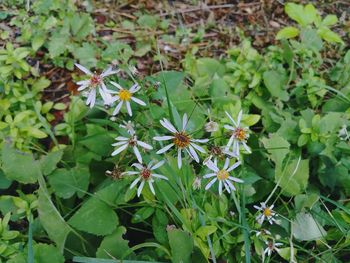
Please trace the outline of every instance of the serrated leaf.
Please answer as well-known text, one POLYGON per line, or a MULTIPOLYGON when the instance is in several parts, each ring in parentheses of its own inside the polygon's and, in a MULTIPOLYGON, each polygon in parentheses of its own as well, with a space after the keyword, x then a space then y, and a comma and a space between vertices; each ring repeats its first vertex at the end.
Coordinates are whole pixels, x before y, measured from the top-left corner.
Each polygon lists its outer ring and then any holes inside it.
POLYGON ((273 70, 268 71, 264 72, 263 77, 264 83, 266 87, 271 94, 273 96, 279 98, 284 101, 287 101, 289 98, 289 96, 285 89, 286 80, 287 80, 286 76, 284 72, 280 72, 273 70))
POLYGON ((61 159, 63 155, 63 151, 61 150, 57 151, 51 152, 46 155, 40 160, 41 170, 44 175, 48 175, 49 174, 54 170, 55 170, 58 163, 61 159))

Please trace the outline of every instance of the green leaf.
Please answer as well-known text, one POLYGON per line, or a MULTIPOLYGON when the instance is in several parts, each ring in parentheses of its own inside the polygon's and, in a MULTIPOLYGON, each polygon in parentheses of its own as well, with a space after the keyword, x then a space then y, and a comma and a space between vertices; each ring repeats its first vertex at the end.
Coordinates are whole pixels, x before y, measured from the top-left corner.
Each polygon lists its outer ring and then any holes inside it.
POLYGON ((273 70, 268 71, 264 72, 263 77, 264 83, 266 87, 271 94, 273 96, 279 98, 284 101, 287 101, 289 98, 287 91, 285 89, 286 80, 287 80, 286 76, 284 72, 280 72, 273 70))
POLYGON ((40 167, 38 161, 35 161, 31 153, 24 153, 17 150, 11 147, 9 143, 4 143, 2 151, 2 158, 3 166, 2 168, 7 178, 13 180, 26 184, 29 183, 35 183, 39 175, 41 175, 40 167))
POLYGON ((83 13, 74 13, 74 15, 69 19, 72 32, 73 36, 77 38, 78 39, 83 39, 93 32, 94 28, 94 25, 92 20, 89 14, 83 13))
POLYGON ((113 208, 111 205, 115 206, 119 204, 124 202, 125 187, 129 185, 127 180, 123 180, 111 184, 99 191, 94 195, 86 202, 82 206, 72 217, 68 222, 74 227, 78 229, 92 234, 99 235, 106 235, 110 234, 115 230, 119 223, 119 220, 113 208))
POLYGON ((127 252, 130 249, 128 243, 129 243, 127 240, 123 239, 123 236, 126 232, 126 228, 121 226, 120 226, 111 234, 105 237, 102 241, 96 253, 96 257, 101 258, 111 258, 111 256, 118 259, 122 258, 124 254, 128 253, 129 254, 133 252, 130 251, 129 253, 127 252))
POLYGON ((303 44, 307 48, 317 51, 321 50, 323 46, 322 40, 318 35, 316 30, 308 28, 306 28, 301 30, 300 37, 303 44))
POLYGON ((326 234, 326 232, 320 224, 315 220, 311 214, 302 212, 296 215, 296 217, 292 222, 292 232, 294 237, 299 240, 304 241, 310 241, 319 239, 323 238, 326 234))
POLYGON ((333 43, 344 43, 340 36, 339 35, 328 28, 326 27, 321 27, 317 32, 320 37, 328 42, 333 43))
POLYGON ((306 188, 308 183, 309 173, 309 160, 308 159, 304 160, 294 160, 288 164, 286 168, 282 170, 276 169, 276 182, 280 181, 280 186, 282 189, 282 194, 289 196, 294 196, 303 192, 306 188))
POLYGON ((53 188, 56 195, 62 198, 70 198, 76 193, 80 194, 80 196, 84 195, 85 191, 88 189, 89 179, 90 176, 88 167, 82 166, 84 167, 78 165, 72 169, 68 170, 69 169, 57 169, 49 176, 49 180, 50 184, 53 188))
POLYGON ((48 136, 46 133, 37 128, 33 127, 27 127, 26 129, 28 133, 28 136, 32 136, 32 137, 40 139, 45 138, 48 136))
POLYGON ((46 155, 40 160, 41 170, 44 175, 48 175, 49 174, 56 169, 56 167, 58 163, 62 158, 63 154, 63 151, 61 150, 57 151, 55 151, 51 152, 46 155))
POLYGON ((281 167, 283 161, 286 156, 289 152, 290 143, 281 137, 277 134, 273 134, 268 138, 262 138, 261 140, 267 150, 271 156, 271 158, 277 166, 281 167))
POLYGON ((137 21, 137 23, 142 27, 148 27, 154 29, 156 29, 157 25, 157 16, 147 15, 141 15, 137 21))
POLYGON ((192 236, 187 232, 177 229, 173 229, 168 231, 169 244, 171 249, 172 258, 172 262, 175 263, 190 263, 191 261, 191 256, 194 246, 194 242, 192 236))
POLYGON ((207 240, 207 236, 213 234, 217 229, 217 227, 212 225, 210 226, 201 226, 200 228, 196 229, 198 230, 194 233, 198 236, 203 240, 205 241, 207 240))
POLYGON ((152 207, 142 207, 134 213, 131 221, 133 224, 141 222, 145 220, 151 216, 154 212, 156 210, 152 207))
POLYGON ((97 51, 94 45, 87 43, 83 43, 81 47, 77 48, 74 53, 74 57, 79 60, 81 64, 89 68, 95 67, 97 63, 97 58, 96 60, 97 55, 97 51))
POLYGON ((62 54, 66 51, 67 47, 67 42, 68 44, 69 39, 67 35, 63 35, 57 34, 53 36, 52 36, 48 43, 48 47, 49 53, 51 58, 54 58, 62 54))
POLYGON ((337 23, 338 21, 338 19, 336 15, 328 15, 323 19, 322 24, 324 26, 331 26, 337 23))
POLYGON ((102 156, 106 156, 110 155, 111 151, 114 148, 110 145, 114 142, 114 138, 110 136, 110 133, 105 129, 97 125, 91 124, 87 124, 86 126, 88 135, 78 142, 80 143, 88 148, 89 150, 102 156))
POLYGON ((34 51, 36 51, 44 44, 46 37, 43 35, 39 35, 35 36, 32 40, 32 47, 34 51))
POLYGON ((60 251, 63 252, 65 241, 71 229, 62 217, 52 202, 51 198, 47 191, 43 185, 41 185, 39 191, 38 206, 39 218, 42 225, 51 240, 55 242, 60 251))
POLYGON ((304 6, 293 3, 287 3, 285 6, 285 11, 288 15, 288 16, 294 20, 299 24, 304 27, 312 23, 316 20, 317 12, 317 11, 313 5, 311 4, 304 6))
POLYGON ((291 26, 289 26, 282 29, 277 33, 276 38, 278 40, 282 39, 286 39, 293 38, 299 35, 299 29, 296 28, 291 26))
POLYGON ((46 244, 38 244, 34 245, 34 254, 35 262, 38 263, 48 263, 46 262, 55 263, 62 263, 66 262, 62 254, 55 246, 46 244))

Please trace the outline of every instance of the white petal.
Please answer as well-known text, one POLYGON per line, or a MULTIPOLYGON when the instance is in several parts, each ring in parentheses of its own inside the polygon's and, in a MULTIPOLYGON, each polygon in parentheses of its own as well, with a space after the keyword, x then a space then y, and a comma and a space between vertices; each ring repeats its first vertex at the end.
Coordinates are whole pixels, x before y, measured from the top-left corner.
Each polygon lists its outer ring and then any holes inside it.
POLYGON ((86 74, 89 75, 93 75, 91 71, 83 66, 77 63, 75 63, 76 68, 77 67, 86 74))
POLYGON ((125 144, 128 144, 128 142, 124 141, 120 141, 122 142, 119 142, 111 144, 113 146, 117 146, 125 144))
POLYGON ((177 131, 173 125, 166 119, 165 118, 162 120, 160 120, 161 125, 168 130, 173 133, 177 133, 177 131))
POLYGON ((111 84, 116 87, 120 90, 123 90, 123 88, 117 83, 113 81, 110 81, 111 84))
POLYGON ((129 90, 130 93, 134 93, 138 91, 141 87, 140 87, 137 83, 133 85, 129 90))
POLYGON ((182 165, 182 160, 181 151, 179 148, 178 153, 178 155, 177 160, 179 170, 180 169, 182 165))
POLYGON ((142 164, 142 157, 137 147, 135 145, 133 148, 135 155, 137 158, 140 164, 141 162, 142 164))
POLYGON ((230 160, 227 158, 226 157, 225 163, 223 169, 226 170, 228 168, 230 160))
POLYGON ((158 174, 152 174, 152 176, 160 179, 168 180, 168 178, 162 175, 158 174))
POLYGON ((130 103, 129 101, 126 101, 126 105, 129 116, 132 116, 132 112, 131 108, 130 103))
POLYGON ((222 195, 222 182, 223 181, 219 180, 219 195, 222 195))
POLYGON ((225 129, 234 131, 237 129, 235 127, 228 125, 224 125, 224 127, 225 129))
POLYGON ((245 142, 242 142, 242 144, 245 149, 248 153, 251 153, 251 150, 250 149, 245 142))
POLYGON ((200 143, 205 143, 209 141, 209 139, 193 139, 190 141, 200 143))
POLYGON ((139 177, 135 179, 130 186, 130 190, 131 189, 136 186, 136 184, 140 181, 141 177, 139 177))
POLYGON ((217 166, 210 160, 206 163, 206 166, 213 171, 217 173, 219 170, 217 166))
POLYGON ((162 166, 165 162, 163 159, 162 161, 161 161, 150 167, 151 170, 153 170, 157 169, 162 166))
POLYGON ((101 75, 102 78, 118 73, 120 71, 119 69, 117 70, 113 70, 112 66, 111 66, 106 69, 108 70, 103 71, 101 75))
POLYGON ((140 196, 145 183, 145 182, 143 179, 142 181, 138 188, 137 193, 138 198, 140 196))
POLYGON ((228 151, 232 144, 234 140, 234 136, 232 135, 229 140, 225 148, 226 151, 228 151))
POLYGON ((127 172, 123 172, 122 175, 132 175, 139 174, 139 172, 137 171, 125 171, 127 172))
POLYGON ((188 120, 186 112, 183 116, 182 125, 182 130, 185 130, 188 120))
POLYGON ((230 167, 227 171, 229 172, 238 167, 241 163, 239 160, 238 162, 237 162, 230 167))
POLYGON ((146 143, 141 141, 137 141, 137 144, 146 149, 151 150, 154 148, 150 145, 146 143))
POLYGON ((89 94, 88 98, 86 102, 86 105, 89 105, 90 103, 90 108, 93 108, 94 104, 95 106, 96 96, 96 89, 92 89, 89 94))
POLYGON ((148 182, 150 189, 153 194, 154 195, 155 195, 155 191, 151 180, 148 181, 148 182))
POLYGON ((235 139, 233 146, 233 151, 235 155, 239 156, 240 151, 239 142, 236 140, 235 139))
POLYGON ((90 80, 82 80, 75 83, 78 85, 81 86, 89 86, 90 84, 90 80))
POLYGON ((83 85, 81 86, 76 90, 81 91, 87 88, 89 85, 83 85))
POLYGON ((135 163, 133 164, 132 165, 132 166, 138 168, 136 169, 142 170, 144 168, 142 164, 140 163, 135 163))
POLYGON ((171 148, 174 144, 172 143, 164 147, 155 153, 160 154, 161 154, 165 152, 171 148))
POLYGON ((118 105, 116 106, 115 110, 114 110, 112 115, 117 115, 119 112, 123 104, 123 101, 120 101, 118 105))
POLYGON ((241 110, 238 115, 237 122, 237 126, 241 125, 240 124, 243 112, 242 110, 241 110))
POLYGON ((115 138, 115 140, 122 141, 128 141, 129 139, 130 138, 119 136, 115 138))
POLYGON ((197 150, 202 153, 206 153, 206 151, 200 146, 196 144, 192 143, 189 144, 192 146, 197 150))
POLYGON ((223 183, 225 187, 225 188, 229 194, 230 193, 231 193, 230 187, 228 185, 224 180, 224 183, 223 183))
MULTIPOLYGON (((105 104, 109 105, 112 104, 112 100, 113 100, 111 95, 105 90, 107 89, 99 88, 99 92, 105 104)), ((101 86, 103 86, 102 83, 101 86)))
POLYGON ((228 179, 239 183, 244 183, 244 181, 240 179, 235 177, 229 176, 228 179))
POLYGON ((115 150, 111 155, 114 156, 118 154, 124 150, 128 147, 128 144, 126 144, 122 146, 115 150))
POLYGON ((262 208, 256 205, 253 205, 254 208, 258 210, 262 210, 262 208))
POLYGON ((131 97, 131 101, 132 100, 136 103, 143 106, 146 106, 146 103, 143 101, 137 98, 133 97, 131 97))
POLYGON ((158 141, 164 141, 174 139, 174 136, 157 136, 152 138, 155 140, 158 141))
POLYGON ((230 188, 234 191, 236 190, 235 186, 228 180, 224 181, 228 184, 230 188))
POLYGON ((229 113, 225 111, 226 114, 233 124, 237 127, 237 125, 235 121, 233 119, 229 114, 229 113))
POLYGON ((199 158, 196 152, 192 146, 190 144, 189 146, 189 151, 192 159, 194 159, 198 164, 199 162, 199 158))
POLYGON ((217 180, 217 178, 212 179, 207 185, 206 184, 205 190, 208 190, 217 180))
POLYGON ((216 173, 211 173, 204 175, 203 178, 210 178, 216 176, 216 173))

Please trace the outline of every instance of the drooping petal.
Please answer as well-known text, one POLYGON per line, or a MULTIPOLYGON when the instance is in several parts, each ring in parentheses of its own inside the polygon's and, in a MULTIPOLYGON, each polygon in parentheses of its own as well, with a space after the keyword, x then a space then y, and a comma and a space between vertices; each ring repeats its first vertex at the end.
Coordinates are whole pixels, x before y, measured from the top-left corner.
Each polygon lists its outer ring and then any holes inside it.
POLYGON ((226 158, 225 163, 223 169, 226 170, 227 170, 227 169, 229 165, 230 159, 228 158, 226 158))
POLYGON ((137 192, 137 196, 139 197, 140 196, 144 186, 145 182, 143 179, 139 186, 137 192))
POLYGON ((113 146, 117 146, 125 144, 129 144, 128 143, 127 141, 121 141, 116 143, 110 144, 113 146))
POLYGON ((206 184, 205 190, 208 190, 217 180, 217 178, 212 179, 207 185, 206 184))
POLYGON ((155 192, 152 181, 150 180, 148 181, 149 187, 150 189, 153 194, 154 196, 155 194, 155 192))
POLYGON ((140 162, 138 163, 142 163, 142 157, 137 147, 135 146, 134 145, 133 150, 134 151, 136 158, 137 156, 137 160, 140 162))
POLYGON ((174 139, 174 136, 156 136, 152 138, 155 140, 158 141, 164 141, 174 139))
POLYGON ((219 180, 219 195, 222 195, 222 182, 223 181, 219 180))
POLYGON ((228 180, 224 181, 227 183, 230 188, 234 191, 236 190, 235 186, 228 180))
POLYGON ((83 85, 81 86, 76 90, 81 91, 87 88, 89 86, 87 85, 83 85))
POLYGON ((123 88, 117 83, 113 81, 110 81, 111 84, 116 87, 120 90, 123 90, 123 88))
POLYGON ((143 101, 137 98, 133 97, 131 97, 131 101, 132 100, 136 103, 143 106, 146 106, 146 103, 143 101))
POLYGON ((114 116, 118 114, 123 104, 123 101, 120 101, 116 107, 112 114, 114 116))
POLYGON ((204 143, 208 142, 210 140, 208 139, 191 139, 191 142, 204 143))
POLYGON ((132 166, 138 168, 136 169, 142 170, 144 168, 142 164, 140 163, 133 163, 132 166))
POLYGON ((95 105, 96 97, 96 89, 92 89, 90 92, 86 102, 86 105, 89 105, 90 103, 90 108, 94 108, 92 107, 95 105))
POLYGON ((178 149, 178 154, 177 158, 178 168, 180 169, 182 166, 182 158, 181 151, 182 150, 178 149))
POLYGON ((117 149, 113 152, 112 153, 111 155, 114 156, 118 154, 124 150, 128 147, 128 144, 126 144, 122 146, 117 149))
POLYGON ((112 66, 111 66, 109 67, 104 71, 102 72, 101 76, 102 78, 118 73, 120 70, 119 69, 115 70, 114 71, 112 66))
POLYGON ((75 83, 78 85, 81 86, 89 86, 90 84, 90 80, 82 80, 75 83))
POLYGON ((150 167, 151 170, 153 170, 157 169, 162 166, 165 162, 164 160, 163 160, 159 162, 150 167))
POLYGON ((186 112, 183 116, 182 125, 182 130, 185 130, 188 120, 186 112))
POLYGON ((141 141, 137 141, 137 144, 146 149, 151 150, 154 148, 150 145, 146 143, 141 141))
POLYGON ((93 73, 88 69, 81 65, 77 63, 75 63, 76 68, 77 67, 86 74, 89 75, 93 75, 93 73))
POLYGON ((194 143, 190 143, 191 147, 192 146, 197 150, 202 153, 206 153, 206 151, 200 146, 194 143))
POLYGON ((251 151, 247 144, 244 142, 242 142, 242 144, 245 150, 249 153, 251 153, 251 151))
POLYGON ((210 178, 216 176, 216 173, 211 173, 204 175, 203 178, 210 178))
POLYGON ((237 162, 230 167, 227 171, 229 172, 233 170, 238 167, 241 163, 239 160, 238 162, 237 162))
POLYGON ((199 158, 196 152, 192 146, 190 144, 189 146, 189 152, 192 159, 194 159, 198 164, 199 162, 199 158))
POLYGON ((172 143, 164 147, 156 152, 157 154, 161 154, 165 152, 171 148, 173 145, 174 147, 174 143, 172 143))
POLYGON ((219 170, 217 166, 210 160, 206 163, 206 166, 213 171, 217 173, 219 170))
POLYGON ((229 151, 229 149, 231 146, 234 140, 234 135, 232 135, 229 140, 225 148, 225 151, 229 151))
POLYGON ((130 93, 135 93, 140 90, 141 87, 140 87, 137 83, 133 85, 129 90, 130 93))
POLYGON ((163 175, 157 174, 152 174, 152 176, 160 179, 168 180, 168 178, 163 175))
POLYGON ((240 179, 235 177, 229 176, 228 179, 239 183, 244 183, 244 181, 240 179))
POLYGON ((223 183, 225 188, 229 194, 230 193, 231 193, 230 187, 228 185, 225 181, 223 183))
POLYGON ((135 179, 130 186, 130 189, 134 188, 136 185, 141 179, 141 177, 139 177, 135 179))
POLYGON ((129 116, 132 116, 132 112, 131 108, 130 103, 129 101, 126 101, 126 105, 129 116))
POLYGON ((129 138, 121 136, 119 136, 115 138, 115 140, 122 141, 128 141, 129 139, 129 138))
POLYGON ((168 130, 173 133, 177 133, 177 131, 173 125, 166 119, 165 118, 162 120, 160 120, 161 125, 168 130))

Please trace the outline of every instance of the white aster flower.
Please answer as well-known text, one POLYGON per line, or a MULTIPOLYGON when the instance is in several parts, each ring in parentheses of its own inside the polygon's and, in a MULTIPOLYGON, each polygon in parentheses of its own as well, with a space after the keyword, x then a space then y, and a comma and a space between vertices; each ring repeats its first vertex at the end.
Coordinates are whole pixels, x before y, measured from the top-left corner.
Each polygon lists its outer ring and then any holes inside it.
POLYGON ((123 124, 120 124, 119 127, 126 129, 129 134, 135 134, 134 124, 130 121, 126 122, 127 121, 123 121, 123 124))
POLYGON ((178 168, 180 169, 182 165, 182 151, 187 152, 192 159, 199 163, 199 158, 196 150, 202 153, 205 153, 205 150, 200 146, 195 143, 204 143, 208 142, 208 139, 192 139, 190 135, 187 134, 185 130, 188 122, 187 114, 183 114, 182 129, 183 130, 179 131, 166 119, 160 120, 161 125, 172 133, 174 135, 166 136, 157 136, 152 139, 159 141, 163 141, 172 140, 172 143, 171 143, 158 151, 157 150, 157 154, 161 154, 167 151, 174 146, 176 147, 178 152, 177 157, 178 168))
POLYGON ((274 241, 268 240, 270 241, 266 241, 267 248, 264 251, 264 257, 267 253, 268 256, 272 256, 271 255, 273 251, 277 251, 278 253, 279 249, 278 247, 284 245, 281 243, 275 243, 274 241))
POLYGON ((129 90, 121 87, 118 83, 111 81, 110 83, 116 87, 118 88, 117 95, 112 98, 112 102, 119 101, 112 115, 117 115, 119 112, 121 108, 124 103, 126 104, 127 111, 130 116, 132 116, 132 112, 131 108, 130 101, 131 100, 140 105, 145 106, 146 106, 146 103, 139 99, 134 97, 134 93, 135 93, 140 90, 141 87, 136 83, 129 90))
POLYGON ((261 236, 259 235, 263 236, 266 235, 271 236, 271 232, 265 229, 261 229, 260 231, 256 231, 256 237, 261 236))
POLYGON ((153 148, 152 146, 144 142, 138 140, 136 134, 132 133, 129 138, 125 137, 119 136, 114 139, 118 141, 118 142, 112 144, 112 146, 118 146, 118 148, 114 151, 113 151, 111 155, 114 156, 120 153, 129 147, 133 149, 135 155, 140 163, 142 163, 142 157, 138 148, 138 146, 139 146, 147 150, 152 150, 153 148))
POLYGON ((231 190, 235 191, 236 189, 232 182, 230 181, 241 183, 244 181, 240 179, 235 177, 230 176, 230 172, 236 168, 240 165, 240 161, 239 161, 235 163, 231 166, 229 168, 230 159, 227 158, 224 165, 223 169, 220 170, 217 165, 217 164, 209 160, 206 164, 207 167, 215 173, 210 173, 203 176, 203 178, 210 178, 215 177, 206 185, 205 190, 207 190, 217 181, 219 181, 219 187, 218 187, 220 196, 222 194, 223 184, 228 193, 231 193, 231 190))
POLYGON ((138 178, 135 179, 130 186, 130 189, 134 188, 137 184, 137 183, 141 181, 141 182, 137 190, 137 194, 138 198, 140 196, 144 186, 146 182, 147 182, 152 193, 155 195, 155 191, 153 186, 154 180, 154 178, 165 179, 163 180, 168 180, 168 178, 163 175, 157 174, 153 172, 153 171, 157 169, 164 164, 164 161, 163 161, 153 164, 155 162, 151 161, 147 166, 143 165, 140 163, 134 163, 132 166, 136 167, 139 171, 132 171, 124 172, 123 175, 134 175, 138 174, 138 178))
POLYGON ((347 130, 347 126, 344 124, 341 129, 340 129, 338 133, 338 138, 339 136, 340 140, 349 140, 350 138, 350 136, 347 130))
POLYGON ((110 104, 112 100, 111 90, 108 90, 106 86, 103 81, 105 77, 115 74, 119 72, 119 70, 113 70, 111 66, 106 70, 104 71, 100 74, 93 73, 82 65, 76 63, 75 66, 77 67, 91 78, 77 82, 77 85, 79 85, 78 91, 81 91, 87 88, 89 88, 86 104, 91 106, 89 107, 91 108, 95 105, 96 99, 96 91, 97 89, 102 98, 105 104, 110 104))
POLYGON ((261 205, 260 207, 255 205, 254 204, 254 208, 262 212, 256 217, 256 219, 260 225, 262 224, 266 217, 266 219, 270 222, 268 223, 273 224, 273 222, 276 222, 276 219, 274 218, 276 214, 272 209, 273 209, 274 205, 272 205, 269 207, 263 202, 261 202, 260 205, 261 205))
POLYGON ((225 112, 229 119, 230 119, 234 126, 226 125, 224 125, 224 128, 229 130, 233 133, 232 134, 226 147, 226 150, 229 150, 232 145, 232 149, 233 153, 237 156, 239 156, 240 149, 240 145, 242 145, 247 152, 251 153, 251 151, 249 147, 248 147, 246 143, 249 137, 249 129, 246 127, 241 127, 241 120, 243 112, 241 110, 238 115, 237 122, 230 116, 228 112, 225 112))
POLYGON ((201 179, 200 177, 196 177, 193 182, 192 185, 193 190, 197 190, 201 188, 201 179))
POLYGON ((212 160, 214 157, 214 163, 218 163, 218 159, 224 160, 225 158, 234 158, 239 159, 239 156, 235 156, 234 153, 232 153, 226 150, 225 146, 221 147, 217 146, 213 146, 211 147, 209 152, 210 154, 203 162, 203 163, 205 166, 207 162, 212 160), (225 156, 226 154, 226 157, 225 156))

